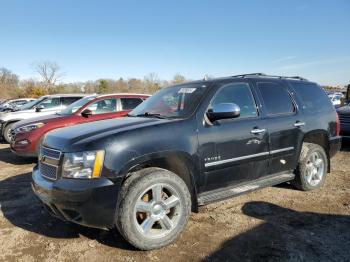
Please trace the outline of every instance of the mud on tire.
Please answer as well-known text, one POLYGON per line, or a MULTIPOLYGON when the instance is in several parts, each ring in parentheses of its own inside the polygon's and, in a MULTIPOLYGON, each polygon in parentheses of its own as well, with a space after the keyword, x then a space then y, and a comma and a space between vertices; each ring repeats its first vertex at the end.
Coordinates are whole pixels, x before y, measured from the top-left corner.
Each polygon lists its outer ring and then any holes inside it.
POLYGON ((298 165, 296 171, 296 175, 295 179, 291 182, 293 186, 303 191, 307 191, 319 188, 324 184, 328 168, 328 159, 324 149, 320 145, 311 143, 303 143, 298 165))

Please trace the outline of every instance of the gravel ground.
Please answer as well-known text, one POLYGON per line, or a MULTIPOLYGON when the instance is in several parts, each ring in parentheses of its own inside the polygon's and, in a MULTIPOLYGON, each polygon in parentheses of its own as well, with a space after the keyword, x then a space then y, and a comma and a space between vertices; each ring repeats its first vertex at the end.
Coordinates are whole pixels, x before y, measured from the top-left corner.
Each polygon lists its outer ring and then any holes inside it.
POLYGON ((160 250, 146 252, 136 250, 124 241, 118 233, 86 228, 57 220, 49 215, 35 197, 30 187, 31 171, 35 161, 24 160, 11 154, 7 145, 0 143, 0 261, 166 261, 350 261, 350 146, 345 147, 332 161, 332 169, 323 188, 312 192, 302 192, 294 189, 287 184, 268 188, 231 199, 202 207, 199 213, 192 215, 186 230, 174 244, 160 250))

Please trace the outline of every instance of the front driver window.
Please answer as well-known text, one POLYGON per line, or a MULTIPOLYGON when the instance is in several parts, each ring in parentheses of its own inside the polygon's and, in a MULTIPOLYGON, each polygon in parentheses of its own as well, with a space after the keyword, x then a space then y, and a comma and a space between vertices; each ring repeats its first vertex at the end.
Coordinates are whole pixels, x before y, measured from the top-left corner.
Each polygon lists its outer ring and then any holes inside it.
POLYGON ((218 104, 223 103, 234 103, 240 107, 240 118, 255 117, 257 116, 257 108, 252 94, 249 85, 246 83, 231 83, 221 87, 215 96, 211 103, 211 107, 218 104))
POLYGON ((91 110, 93 115, 99 114, 116 112, 117 110, 117 106, 116 99, 108 98, 110 99, 105 99, 97 101, 91 104, 86 108, 90 110, 91 110))

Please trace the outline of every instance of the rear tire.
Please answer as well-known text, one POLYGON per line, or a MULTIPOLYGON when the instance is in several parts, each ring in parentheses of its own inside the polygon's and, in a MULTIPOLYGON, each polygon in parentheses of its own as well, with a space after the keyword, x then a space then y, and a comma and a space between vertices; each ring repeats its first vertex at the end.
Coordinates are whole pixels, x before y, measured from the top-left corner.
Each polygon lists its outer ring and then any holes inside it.
POLYGON ((14 123, 9 123, 9 124, 5 126, 3 134, 3 138, 4 138, 6 142, 10 144, 11 142, 11 140, 10 131, 14 123))
POLYGON ((299 159, 299 163, 296 171, 296 175, 295 179, 290 183, 297 188, 304 191, 308 191, 320 188, 324 184, 328 168, 328 159, 324 149, 320 145, 311 143, 303 143, 302 148, 299 159))
POLYGON ((187 225, 191 210, 191 197, 186 184, 180 177, 170 171, 158 168, 146 168, 132 174, 125 182, 122 187, 120 194, 120 202, 117 208, 116 225, 121 235, 131 244, 137 248, 143 250, 148 250, 157 249, 170 244, 175 241, 187 225))

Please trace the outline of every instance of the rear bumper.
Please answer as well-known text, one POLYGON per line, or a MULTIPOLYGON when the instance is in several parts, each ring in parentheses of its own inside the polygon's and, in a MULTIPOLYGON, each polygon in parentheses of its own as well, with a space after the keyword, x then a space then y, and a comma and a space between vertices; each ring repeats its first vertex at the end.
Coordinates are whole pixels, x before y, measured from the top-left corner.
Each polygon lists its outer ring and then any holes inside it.
POLYGON ((341 136, 337 136, 335 137, 331 137, 329 140, 329 156, 332 157, 337 153, 340 151, 341 147, 342 138, 341 136))
POLYGON ((45 206, 51 214, 63 220, 72 222, 86 226, 105 229, 113 227, 117 200, 117 186, 110 180, 106 178, 92 179, 60 179, 53 181, 46 179, 41 176, 37 166, 33 168, 32 179, 32 188, 37 197, 43 202, 45 206))

